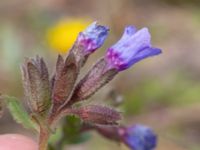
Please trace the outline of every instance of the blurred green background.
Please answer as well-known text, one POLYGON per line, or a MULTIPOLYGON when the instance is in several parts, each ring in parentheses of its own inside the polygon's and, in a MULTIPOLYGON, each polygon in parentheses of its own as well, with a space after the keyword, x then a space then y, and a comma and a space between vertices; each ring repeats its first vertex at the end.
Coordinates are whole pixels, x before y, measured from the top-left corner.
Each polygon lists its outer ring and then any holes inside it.
MULTIPOLYGON (((0 0, 0 89, 1 93, 5 93, 19 97, 23 100, 23 93, 21 84, 20 71, 19 67, 25 57, 29 57, 38 54, 44 57, 48 64, 51 73, 53 73, 55 61, 58 53, 66 55, 78 32, 85 28, 90 23, 95 20, 110 27, 110 34, 104 46, 93 55, 92 55, 83 71, 86 72, 96 59, 105 54, 105 49, 119 39, 126 25, 134 25, 139 28, 148 27, 152 35, 152 43, 157 47, 163 49, 163 55, 142 61, 130 69, 122 73, 113 81, 101 91, 96 94, 92 99, 97 103, 103 103, 107 102, 111 104, 116 103, 112 101, 112 91, 123 97, 123 101, 119 108, 125 115, 123 122, 127 124, 138 123, 143 123, 153 127, 160 137, 157 150, 200 150, 200 56, 200 0, 41 0, 0 0)), ((82 145, 71 146, 67 149, 78 150, 111 150, 109 149, 123 150, 127 149, 125 146, 110 142, 93 133, 95 137, 90 141, 82 145)), ((30 132, 24 129, 13 121, 10 115, 7 112, 0 121, 0 133, 15 132, 33 136, 30 132)))

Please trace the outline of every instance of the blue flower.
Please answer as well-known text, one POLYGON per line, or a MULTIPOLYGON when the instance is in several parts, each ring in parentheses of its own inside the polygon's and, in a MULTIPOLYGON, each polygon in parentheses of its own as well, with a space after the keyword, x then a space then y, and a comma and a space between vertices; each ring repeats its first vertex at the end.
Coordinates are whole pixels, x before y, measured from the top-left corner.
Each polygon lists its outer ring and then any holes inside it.
POLYGON ((105 57, 108 63, 111 68, 115 68, 119 71, 125 70, 134 64, 143 59, 152 56, 157 55, 161 53, 161 50, 157 48, 152 47, 151 44, 151 37, 149 32, 147 28, 143 28, 137 31, 137 29, 136 28, 132 26, 127 26, 129 27, 126 27, 124 32, 120 40, 115 44, 108 49, 105 57))
POLYGON ((126 144, 133 150, 154 150, 156 146, 157 142, 157 137, 151 128, 141 125, 134 125, 134 126, 127 128, 126 129, 123 139, 126 144))
POLYGON ((98 48, 102 46, 105 40, 108 35, 108 31, 109 31, 108 27, 104 27, 106 26, 99 25, 95 22, 94 22, 89 26, 88 27, 88 28, 79 34, 77 41, 79 45, 83 46, 84 50, 86 54, 89 54, 93 52, 98 48))

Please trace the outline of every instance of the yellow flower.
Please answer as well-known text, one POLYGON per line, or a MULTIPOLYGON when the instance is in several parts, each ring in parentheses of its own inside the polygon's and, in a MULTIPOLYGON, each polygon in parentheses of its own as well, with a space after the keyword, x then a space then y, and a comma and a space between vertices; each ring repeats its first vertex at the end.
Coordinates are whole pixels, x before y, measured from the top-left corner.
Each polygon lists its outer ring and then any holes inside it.
POLYGON ((89 24, 89 21, 88 21, 81 19, 72 19, 70 20, 62 20, 60 21, 56 24, 47 30, 47 41, 50 47, 54 50, 60 53, 64 53, 68 51, 72 46, 76 39, 76 36, 77 38, 79 32, 84 30, 89 24))

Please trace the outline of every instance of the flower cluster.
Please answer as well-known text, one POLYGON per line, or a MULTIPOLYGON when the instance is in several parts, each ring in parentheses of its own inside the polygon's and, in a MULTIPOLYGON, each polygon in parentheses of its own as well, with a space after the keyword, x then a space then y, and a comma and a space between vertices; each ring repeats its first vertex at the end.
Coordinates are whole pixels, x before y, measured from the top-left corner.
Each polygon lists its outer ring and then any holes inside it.
MULTIPOLYGON (((109 81, 119 72, 129 68, 130 67, 141 60, 161 53, 160 49, 152 47, 151 44, 151 39, 150 34, 147 28, 144 28, 138 31, 135 27, 131 26, 127 26, 120 40, 115 44, 108 49, 104 57, 97 62, 90 71, 77 86, 73 95, 70 104, 78 101, 86 99, 93 95, 96 91, 106 84, 109 81)), ((93 23, 93 24, 84 31, 85 35, 88 35, 87 39, 91 39, 94 41, 102 41, 97 45, 102 45, 104 40, 107 35, 105 31, 109 30, 105 27, 100 27, 93 23), (91 35, 90 33, 96 33, 91 35)), ((85 47, 91 47, 89 43, 85 43, 85 47)), ((86 48, 87 51, 91 51, 89 50, 86 48)))
POLYGON ((148 57, 160 54, 161 50, 151 46, 150 36, 147 27, 137 31, 133 26, 126 27, 122 38, 115 44, 108 49, 104 57, 97 61, 96 63, 84 77, 76 84, 80 72, 90 54, 102 46, 108 34, 109 29, 105 26, 99 25, 96 22, 91 24, 88 28, 80 33, 79 34, 73 46, 69 52, 67 57, 65 58, 60 55, 58 57, 55 72, 50 80, 49 77, 48 69, 42 58, 38 56, 34 59, 27 59, 22 67, 22 74, 25 93, 34 117, 35 122, 40 128, 39 150, 45 150, 47 147, 48 139, 52 130, 54 130, 57 123, 62 117, 74 115, 79 117, 82 120, 83 124, 88 123, 103 135, 114 139, 123 142, 132 149, 137 150, 153 150, 156 145, 156 137, 152 130, 144 126, 139 125, 127 128, 125 127, 118 126, 122 114, 112 108, 106 106, 96 105, 73 105, 79 102, 86 100, 115 77, 119 72, 128 68, 143 59, 148 57))

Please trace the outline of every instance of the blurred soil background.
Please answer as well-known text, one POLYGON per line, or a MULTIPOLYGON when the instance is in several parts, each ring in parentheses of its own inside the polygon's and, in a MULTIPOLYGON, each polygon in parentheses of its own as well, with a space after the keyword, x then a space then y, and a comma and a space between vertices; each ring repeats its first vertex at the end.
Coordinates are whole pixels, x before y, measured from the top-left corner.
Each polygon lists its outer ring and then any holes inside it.
MULTIPOLYGON (((0 0, 0 92, 19 97, 24 101, 19 68, 25 57, 29 57, 38 54, 44 57, 48 64, 51 73, 53 73, 56 59, 58 53, 66 54, 78 32, 88 24, 95 20, 110 27, 110 34, 104 46, 92 55, 83 71, 86 72, 90 67, 99 57, 104 55, 106 48, 117 41, 120 37, 126 25, 133 25, 140 29, 145 26, 149 28, 152 35, 152 43, 163 50, 163 54, 157 57, 140 62, 130 69, 122 73, 113 81, 100 92, 99 92, 92 98, 97 103, 108 103, 117 105, 119 104, 111 99, 113 93, 123 97, 123 101, 118 109, 124 113, 124 124, 142 123, 151 126, 159 134, 159 142, 157 150, 200 150, 200 28, 200 0, 28 0, 0 0), (67 36, 61 34, 66 32, 67 36)), ((78 150, 108 150, 112 149, 119 150, 126 150, 126 147, 106 140, 94 133, 95 138, 81 145, 71 146, 67 149, 78 150)), ((33 137, 32 133, 15 123, 7 111, 0 121, 0 134, 7 133, 22 133, 33 137)))

